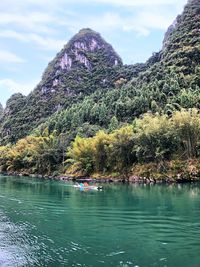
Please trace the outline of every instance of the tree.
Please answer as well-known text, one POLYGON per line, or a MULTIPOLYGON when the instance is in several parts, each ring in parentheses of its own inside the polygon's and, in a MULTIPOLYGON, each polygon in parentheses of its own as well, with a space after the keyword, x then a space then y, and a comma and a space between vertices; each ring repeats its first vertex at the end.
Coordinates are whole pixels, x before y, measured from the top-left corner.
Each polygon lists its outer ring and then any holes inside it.
POLYGON ((113 132, 115 130, 119 127, 119 123, 117 117, 115 116, 113 116, 110 121, 108 128, 109 132, 113 132))
POLYGON ((111 143, 111 135, 107 134, 103 131, 99 131, 93 138, 94 153, 93 155, 94 157, 95 169, 97 172, 104 173, 108 170, 109 166, 108 165, 109 151, 109 147, 111 143))
POLYGON ((111 161, 113 161, 112 157, 113 158, 115 159, 115 164, 113 167, 121 174, 127 176, 128 174, 129 169, 136 159, 135 154, 133 150, 134 141, 133 136, 133 127, 130 125, 121 128, 115 131, 112 136, 112 147, 110 155, 111 161))
POLYGON ((198 156, 199 154, 200 134, 200 115, 198 110, 196 109, 191 109, 187 111, 187 110, 182 109, 181 112, 175 112, 172 117, 172 121, 175 130, 179 139, 180 144, 183 150, 183 156, 184 154, 186 158, 194 158, 198 156))
POLYGON ((137 158, 139 162, 150 162, 157 161, 157 162, 169 159, 173 154, 177 147, 176 136, 174 129, 172 124, 166 115, 158 115, 146 114, 143 118, 135 121, 135 127, 134 131, 135 131, 134 137, 135 143, 134 149, 136 153, 137 158))
POLYGON ((68 149, 67 155, 68 157, 67 163, 71 163, 71 170, 77 172, 77 171, 81 171, 82 174, 89 175, 94 171, 94 161, 93 157, 94 153, 93 140, 92 138, 82 138, 78 136, 77 136, 72 144, 72 147, 68 149))

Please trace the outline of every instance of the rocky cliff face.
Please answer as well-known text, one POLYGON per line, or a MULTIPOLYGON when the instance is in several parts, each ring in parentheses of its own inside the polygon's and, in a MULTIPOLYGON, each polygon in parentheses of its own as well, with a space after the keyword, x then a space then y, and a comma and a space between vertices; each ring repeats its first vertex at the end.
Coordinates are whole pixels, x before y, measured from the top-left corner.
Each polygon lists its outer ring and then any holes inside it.
POLYGON ((1 137, 0 135, 1 142, 14 142, 18 139, 26 135, 49 116, 60 109, 69 107, 72 103, 77 102, 85 96, 90 94, 96 90, 112 88, 116 79, 118 71, 122 65, 122 61, 110 44, 107 43, 100 35, 100 34, 90 29, 82 29, 71 39, 49 64, 44 73, 41 81, 38 85, 26 98, 20 95, 14 95, 8 102, 3 117, 0 131, 1 137))
POLYGON ((48 98, 53 96, 58 92, 64 94, 66 97, 83 93, 90 93, 100 86, 101 87, 106 88, 113 85, 114 75, 112 76, 111 72, 115 71, 118 67, 122 66, 122 61, 111 46, 99 35, 101 34, 95 32, 90 29, 81 29, 68 43, 48 66, 43 75, 42 80, 35 91, 39 91, 48 98), (107 74, 111 74, 111 76, 107 74))

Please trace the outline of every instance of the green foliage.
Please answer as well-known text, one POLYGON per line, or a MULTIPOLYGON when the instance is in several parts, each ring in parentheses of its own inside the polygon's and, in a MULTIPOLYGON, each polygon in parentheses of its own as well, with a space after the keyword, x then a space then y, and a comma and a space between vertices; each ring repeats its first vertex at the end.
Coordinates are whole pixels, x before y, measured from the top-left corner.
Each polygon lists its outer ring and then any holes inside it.
POLYGON ((71 147, 68 152, 68 157, 71 159, 67 161, 74 164, 73 165, 73 170, 77 171, 75 172, 79 171, 79 169, 87 175, 91 174, 94 169, 93 156, 92 158, 93 150, 92 141, 94 141, 90 138, 87 139, 77 136, 72 145, 72 149, 71 147))
POLYGON ((172 122, 164 115, 155 115, 147 114, 141 119, 136 120, 135 127, 135 144, 134 149, 139 162, 150 162, 154 161, 159 162, 163 160, 169 160, 177 149, 178 145, 176 138, 176 130, 174 127, 172 122))
POLYGON ((176 111, 170 118, 165 115, 160 115, 146 114, 143 118, 135 120, 133 126, 128 125, 116 130, 112 133, 108 134, 103 131, 98 132, 93 138, 83 138, 77 137, 69 150, 68 157, 71 159, 67 161, 72 163, 72 169, 75 170, 75 166, 79 166, 79 172, 90 174, 95 172, 103 174, 113 172, 117 172, 123 175, 127 176, 133 164, 140 163, 153 163, 160 164, 165 161, 173 160, 174 157, 181 159, 196 158, 200 156, 199 152, 200 142, 200 114, 194 109, 187 111, 186 110, 176 111), (90 167, 88 173, 88 166, 90 167))
POLYGON ((111 145, 112 150, 111 148, 110 156, 111 158, 110 169, 113 170, 113 165, 112 165, 114 162, 114 170, 123 175, 127 176, 129 171, 130 166, 136 161, 136 157, 134 151, 133 152, 134 140, 133 129, 131 125, 127 125, 117 130, 113 133, 113 141, 111 145))
POLYGON ((123 174, 127 174, 130 166, 134 158, 132 154, 132 139, 133 135, 132 126, 125 126, 114 132, 110 134, 105 133, 104 131, 100 131, 92 138, 83 138, 77 137, 73 143, 67 154, 69 158, 68 162, 73 163, 69 170, 78 170, 85 174, 90 174, 95 172, 100 173, 106 173, 116 171, 123 174))
MULTIPOLYGON (((53 133, 49 133, 48 127, 41 132, 37 132, 33 135, 20 140, 14 145, 4 146, 0 147, 0 162, 1 170, 8 171, 23 171, 35 173, 49 174, 61 170, 63 173, 67 167, 69 172, 81 175, 90 175, 96 173, 104 174, 115 173, 128 176, 133 165, 140 163, 154 163, 163 165, 163 162, 175 159, 185 160, 190 158, 197 159, 200 155, 200 115, 197 109, 192 109, 188 110, 175 111, 170 118, 166 115, 152 114, 148 113, 141 118, 134 120, 133 124, 123 126, 109 133, 102 130, 98 131, 96 134, 92 133, 92 137, 83 137, 77 136, 69 148, 71 139, 69 135, 64 133, 58 134, 55 130, 53 133)), ((115 117, 112 121, 116 121, 115 117)))
POLYGON ((74 135, 78 133, 80 125, 85 124, 92 126, 97 125, 103 129, 113 130, 109 126, 114 117, 119 123, 115 122, 114 128, 122 123, 131 122, 134 117, 138 117, 143 114, 149 111, 153 113, 165 114, 170 115, 176 110, 180 110, 182 107, 187 108, 191 108, 193 107, 200 108, 200 90, 197 86, 194 91, 190 84, 188 89, 181 88, 180 82, 181 80, 181 75, 170 73, 165 76, 165 81, 157 81, 146 85, 138 83, 138 88, 129 84, 120 89, 112 89, 108 91, 99 90, 89 96, 85 97, 82 101, 63 111, 56 113, 42 125, 38 128, 41 129, 48 128, 50 132, 55 130, 59 132, 69 132, 74 135), (160 84, 162 85, 160 90, 160 84))
MULTIPOLYGON (((97 33, 88 29, 80 32, 72 38, 69 42, 48 66, 43 75, 42 80, 34 90, 26 97, 19 95, 12 96, 8 103, 2 119, 0 134, 0 143, 14 142, 30 133, 35 128, 46 120, 49 116, 62 109, 68 108, 75 103, 82 101, 84 97, 98 90, 107 90, 113 87, 115 80, 122 75, 126 78, 131 75, 130 70, 125 67, 121 71, 122 61, 112 47, 97 33)), ((103 103, 99 108, 99 119, 101 124, 104 123, 105 108, 103 103)), ((73 128, 79 125, 79 118, 74 114, 73 128)))
POLYGON ((56 133, 50 135, 46 129, 42 136, 29 136, 23 139, 20 139, 15 145, 11 146, 6 146, 0 147, 0 161, 1 169, 5 171, 25 171, 33 173, 50 174, 58 168, 61 161, 62 152, 61 151, 61 147, 59 144, 59 139, 56 135, 56 133))
POLYGON ((189 159, 198 157, 200 154, 200 115, 198 110, 196 109, 192 109, 188 111, 175 112, 173 116, 173 123, 177 133, 177 135, 179 138, 180 146, 182 149, 183 155, 189 159))
MULTIPOLYGON (((162 53, 163 60, 163 64, 168 67, 174 66, 176 71, 177 72, 181 72, 185 75, 190 75, 195 73, 195 69, 198 64, 199 66, 200 54, 200 45, 199 47, 200 39, 199 31, 200 21, 200 6, 198 0, 190 0, 185 7, 182 15, 178 16, 176 20, 175 26, 171 27, 166 36, 164 41, 164 45, 162 53)), ((199 86, 200 84, 196 84, 199 86)))
POLYGON ((116 117, 117 116, 113 116, 111 119, 109 124, 108 127, 109 132, 113 132, 115 130, 119 127, 119 123, 116 117))
POLYGON ((66 167, 72 172, 88 175, 95 172, 104 174, 112 172, 127 175, 133 164, 146 164, 154 167, 167 160, 183 160, 200 157, 200 129, 199 122, 200 96, 200 9, 199 0, 189 0, 182 15, 178 16, 175 22, 166 33, 162 50, 153 54, 145 64, 123 65, 121 59, 110 45, 97 33, 89 29, 84 29, 75 35, 48 66, 39 85, 26 97, 20 94, 13 95, 9 100, 4 111, 0 108, 0 163, 3 170, 11 170, 30 169, 34 172, 51 173, 60 170, 64 172, 66 167), (68 148, 72 142, 72 148, 68 148))
POLYGON ((133 117, 137 117, 149 111, 156 113, 169 115, 182 108, 200 108, 200 38, 199 31, 200 23, 199 0, 193 0, 188 2, 182 15, 178 16, 175 23, 168 30, 165 37, 162 50, 158 53, 154 53, 145 64, 123 65, 120 58, 109 44, 97 33, 89 29, 84 29, 74 36, 63 49, 48 66, 43 75, 42 80, 35 90, 26 98, 22 96, 14 96, 9 102, 1 120, 0 143, 14 142, 20 138, 25 136, 38 126, 44 123, 40 128, 48 127, 49 131, 68 132, 72 140, 79 131, 82 124, 90 125, 90 127, 97 126, 103 129, 108 129, 110 121, 115 116, 119 123, 130 122, 133 117), (64 57, 64 61, 71 59, 71 67, 61 66, 61 62, 64 57), (77 53, 82 60, 77 60, 77 53))

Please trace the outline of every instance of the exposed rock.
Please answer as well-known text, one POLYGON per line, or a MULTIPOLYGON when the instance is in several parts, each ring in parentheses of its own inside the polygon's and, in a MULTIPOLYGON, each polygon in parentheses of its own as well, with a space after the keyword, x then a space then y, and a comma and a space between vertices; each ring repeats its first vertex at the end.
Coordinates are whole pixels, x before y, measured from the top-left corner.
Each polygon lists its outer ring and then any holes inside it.
POLYGON ((114 87, 114 83, 117 71, 120 66, 122 66, 122 61, 110 44, 109 44, 102 38, 100 34, 90 29, 82 29, 71 39, 49 64, 44 73, 41 81, 35 89, 26 98, 20 94, 16 94, 11 97, 6 106, 2 120, 2 127, 0 130, 0 143, 13 142, 25 136, 29 133, 49 116, 63 107, 68 107, 78 100, 77 99, 82 98, 86 95, 90 94, 96 90, 102 88, 114 87))
POLYGON ((67 53, 64 53, 64 54, 60 60, 60 66, 62 70, 67 69, 65 70, 70 70, 72 66, 72 61, 71 57, 69 57, 67 53))

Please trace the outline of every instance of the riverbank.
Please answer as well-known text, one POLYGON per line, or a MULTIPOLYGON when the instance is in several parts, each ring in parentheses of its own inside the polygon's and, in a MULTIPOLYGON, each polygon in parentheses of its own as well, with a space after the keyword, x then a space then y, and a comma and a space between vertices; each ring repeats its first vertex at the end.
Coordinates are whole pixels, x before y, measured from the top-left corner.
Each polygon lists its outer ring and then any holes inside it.
POLYGON ((48 179, 55 180, 70 181, 79 182, 83 181, 99 183, 113 183, 111 182, 120 183, 147 183, 145 184, 154 183, 184 183, 195 182, 200 181, 200 160, 189 160, 185 161, 175 160, 174 161, 164 162, 158 164, 154 163, 142 164, 138 164, 134 165, 130 171, 125 174, 115 173, 110 174, 105 172, 105 174, 95 173, 91 175, 87 175, 83 173, 78 172, 72 173, 68 173, 57 175, 51 175, 33 174, 26 170, 22 170, 19 172, 2 172, 1 174, 12 176, 25 176, 35 178, 48 179))
MULTIPOLYGON (((112 174, 107 173, 105 174, 95 173, 89 176, 92 181, 103 182, 114 182, 145 183, 147 184, 152 183, 184 183, 195 182, 200 181, 200 159, 192 159, 190 160, 179 160, 165 161, 158 163, 135 164, 132 168, 125 173, 110 173, 112 174)), ((85 176, 79 172, 73 173, 73 177, 85 176)))

